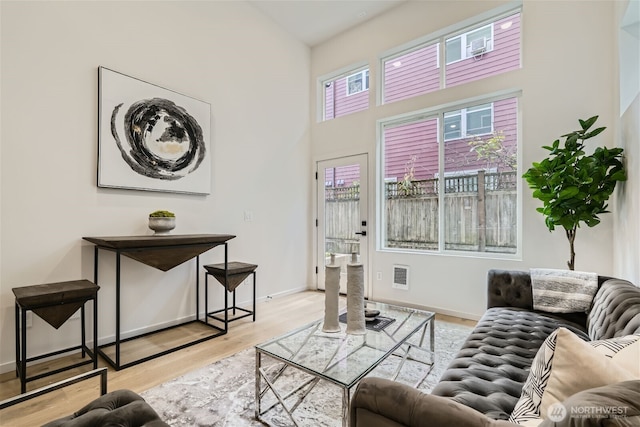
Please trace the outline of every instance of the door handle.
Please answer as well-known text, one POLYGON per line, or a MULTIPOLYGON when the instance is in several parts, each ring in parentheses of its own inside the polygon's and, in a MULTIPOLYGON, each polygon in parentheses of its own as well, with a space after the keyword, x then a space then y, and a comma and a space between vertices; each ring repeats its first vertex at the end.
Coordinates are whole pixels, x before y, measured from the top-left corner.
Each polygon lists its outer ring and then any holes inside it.
POLYGON ((367 235, 367 232, 365 231, 361 231, 363 232, 357 232, 354 234, 365 236, 367 235))

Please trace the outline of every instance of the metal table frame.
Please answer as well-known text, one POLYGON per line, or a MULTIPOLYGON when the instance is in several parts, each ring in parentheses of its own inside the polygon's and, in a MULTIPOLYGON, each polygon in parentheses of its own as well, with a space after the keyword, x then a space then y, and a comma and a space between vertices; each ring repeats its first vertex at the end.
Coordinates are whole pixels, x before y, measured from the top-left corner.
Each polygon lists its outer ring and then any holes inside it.
POLYGON ((204 266, 206 271, 205 278, 205 321, 211 318, 223 323, 226 332, 230 322, 235 321, 251 316, 254 323, 256 318, 256 273, 257 265, 240 262, 223 262, 225 263, 206 265, 204 266), (224 288, 224 308, 216 310, 209 311, 208 304, 208 291, 209 287, 208 278, 211 274, 224 288), (251 310, 236 306, 236 287, 250 276, 252 276, 252 308, 251 310), (228 295, 230 291, 232 294, 232 306, 229 308, 228 299, 228 295), (236 315, 236 311, 244 312, 240 315, 236 315), (224 317, 217 316, 220 313, 224 313, 224 317), (233 317, 228 316, 231 310, 233 317), (233 278, 234 282, 229 281, 233 278))
MULTIPOLYGON (((401 339, 396 339, 394 335, 410 317, 406 318, 397 325, 393 325, 376 333, 383 333, 392 339, 395 343, 384 356, 364 370, 360 375, 348 384, 344 383, 311 369, 296 364, 291 360, 303 349, 310 338, 321 329, 322 321, 312 323, 275 338, 268 342, 275 342, 308 329, 308 334, 297 349, 286 349, 292 353, 288 359, 271 353, 256 346, 255 387, 255 416, 257 420, 265 421, 261 416, 280 404, 295 426, 301 426, 293 413, 320 380, 324 380, 342 388, 342 426, 347 427, 349 419, 349 407, 351 396, 351 390, 362 379, 391 355, 401 357, 401 361, 391 379, 397 379, 406 361, 411 360, 423 362, 410 356, 410 349, 414 349, 431 354, 431 362, 427 370, 414 385, 417 389, 431 371, 435 363, 434 336, 435 316, 432 312, 420 325, 401 339), (275 383, 288 367, 295 368, 313 376, 283 396, 277 389, 275 383), (283 363, 271 381, 267 372, 262 366, 262 359, 263 355, 283 363), (264 410, 261 406, 263 396, 270 390, 275 396, 277 401, 264 410), (288 408, 284 400, 301 391, 303 391, 292 406, 288 408), (419 343, 415 345, 408 342, 418 333, 420 334, 419 343), (424 348, 424 338, 429 328, 429 348, 424 348), (261 384, 263 379, 266 385, 263 389, 261 384), (400 355, 396 352, 401 349, 400 355)), ((325 372, 332 367, 366 345, 366 341, 359 347, 345 355, 342 351, 345 340, 333 354, 330 361, 322 371, 325 372), (337 354, 341 354, 340 359, 336 358, 337 354)))
POLYGON ((54 391, 60 390, 71 385, 99 376, 100 384, 100 396, 107 394, 107 368, 103 368, 95 369, 57 382, 7 399, 0 402, 0 410, 2 410, 54 391))
POLYGON ((39 308, 49 308, 55 306, 51 303, 43 303, 36 305, 30 305, 24 306, 16 297, 15 304, 15 322, 16 328, 15 335, 16 373, 20 380, 21 386, 21 393, 26 393, 26 387, 28 382, 32 381, 89 364, 93 364, 93 370, 98 368, 98 359, 97 355, 99 350, 97 346, 98 314, 97 298, 98 288, 97 286, 93 295, 65 299, 64 304, 80 303, 81 321, 81 341, 80 345, 69 347, 37 356, 27 357, 27 324, 26 315, 29 310, 33 312, 39 308), (29 377, 27 373, 28 363, 71 352, 76 350, 81 350, 81 356, 83 360, 57 369, 51 370, 29 377), (90 300, 93 304, 93 323, 92 327, 93 335, 93 346, 89 349, 86 339, 86 321, 85 306, 90 300))
MULTIPOLYGON (((218 246, 224 245, 224 263, 228 263, 228 248, 227 241, 236 236, 228 235, 193 235, 197 236, 208 236, 220 238, 220 241, 198 242, 196 238, 194 242, 178 243, 182 240, 189 239, 189 235, 177 235, 164 238, 149 236, 141 236, 140 239, 148 238, 157 239, 159 244, 148 245, 135 243, 135 236, 96 238, 86 237, 82 238, 95 244, 94 251, 94 283, 98 283, 99 249, 115 252, 116 256, 116 276, 115 280, 116 294, 115 320, 116 324, 115 341, 99 346, 97 351, 114 369, 119 370, 142 363, 147 361, 226 334, 227 330, 210 323, 205 319, 201 321, 199 313, 200 263, 199 254, 218 246), (180 251, 182 249, 199 251, 199 253, 190 258, 196 260, 196 307, 195 320, 191 320, 124 339, 121 336, 121 255, 127 256, 143 263, 166 271, 174 266, 163 266, 159 267, 151 262, 146 262, 138 258, 143 252, 167 250, 167 249, 180 251), (121 343, 137 339, 189 324, 198 322, 213 329, 212 334, 163 350, 127 363, 121 363, 121 343), (115 345, 115 361, 101 349, 115 345), (117 245, 118 239, 125 242, 131 242, 124 245, 117 245), (173 237, 177 243, 171 242, 173 237)), ((145 242, 152 242, 151 240, 145 239, 145 242)))

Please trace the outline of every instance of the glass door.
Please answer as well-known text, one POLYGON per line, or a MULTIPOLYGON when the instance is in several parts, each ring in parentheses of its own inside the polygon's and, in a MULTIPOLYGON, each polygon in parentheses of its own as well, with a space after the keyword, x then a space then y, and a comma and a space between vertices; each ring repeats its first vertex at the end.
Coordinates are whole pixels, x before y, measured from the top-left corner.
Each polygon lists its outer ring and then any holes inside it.
POLYGON ((368 296, 368 282, 367 271, 368 249, 367 238, 369 228, 367 210, 367 154, 317 162, 317 170, 318 220, 317 224, 318 234, 317 262, 318 270, 318 289, 325 290, 325 266, 333 262, 341 267, 340 282, 340 292, 346 294, 347 265, 354 258, 364 265, 365 296, 368 296))

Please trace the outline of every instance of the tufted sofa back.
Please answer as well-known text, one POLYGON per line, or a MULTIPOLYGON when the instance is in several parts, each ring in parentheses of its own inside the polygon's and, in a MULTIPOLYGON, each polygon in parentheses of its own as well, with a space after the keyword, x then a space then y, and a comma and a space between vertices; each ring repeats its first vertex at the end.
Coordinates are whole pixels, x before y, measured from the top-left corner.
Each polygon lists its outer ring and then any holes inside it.
POLYGON ((591 340, 597 340, 633 334, 640 334, 640 289, 628 281, 617 279, 610 279, 603 283, 594 298, 592 308, 587 317, 587 330, 591 340))
MULTIPOLYGON (((492 269, 488 271, 487 284, 487 308, 498 307, 509 307, 520 308, 533 311, 533 296, 530 273, 526 271, 492 269)), ((577 324, 585 328, 587 324, 587 313, 553 313, 554 316, 577 324)), ((602 276, 598 276, 598 284, 599 288, 612 277, 602 276)))

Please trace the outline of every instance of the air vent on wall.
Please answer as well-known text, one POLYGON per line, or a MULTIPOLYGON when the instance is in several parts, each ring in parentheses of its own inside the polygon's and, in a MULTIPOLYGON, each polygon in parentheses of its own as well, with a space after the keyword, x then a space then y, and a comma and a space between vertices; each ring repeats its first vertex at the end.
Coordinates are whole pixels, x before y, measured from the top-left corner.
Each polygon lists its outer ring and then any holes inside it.
POLYGON ((393 273, 392 277, 393 277, 392 287, 396 289, 408 290, 409 282, 409 267, 402 265, 393 265, 393 273))

